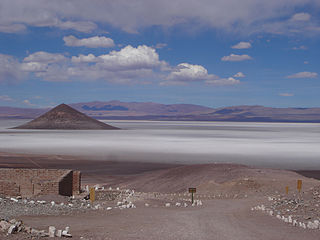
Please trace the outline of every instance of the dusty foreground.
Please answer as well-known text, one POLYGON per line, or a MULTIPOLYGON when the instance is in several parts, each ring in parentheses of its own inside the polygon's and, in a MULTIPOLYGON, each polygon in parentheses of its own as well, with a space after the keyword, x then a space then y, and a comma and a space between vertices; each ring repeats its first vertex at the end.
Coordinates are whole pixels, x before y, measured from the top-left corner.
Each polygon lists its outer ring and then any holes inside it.
MULTIPOLYGON (((9 219, 14 218, 21 220, 27 225, 40 230, 48 230, 48 226, 54 226, 58 229, 63 229, 69 225, 73 239, 222 239, 238 240, 255 239, 291 239, 319 239, 320 230, 318 222, 320 218, 320 181, 304 177, 294 172, 289 171, 266 169, 256 169, 241 165, 227 164, 213 164, 185 166, 180 165, 129 163, 94 161, 88 161, 70 157, 60 156, 40 156, 7 154, 3 153, 0 157, 0 167, 34 167, 69 168, 83 170, 83 185, 96 185, 100 192, 105 194, 116 193, 116 197, 111 199, 103 197, 94 203, 80 198, 73 199, 50 196, 33 199, 22 199, 17 202, 4 198, 0 200, 0 210, 1 218, 9 219), (189 187, 197 187, 196 204, 191 205, 190 196, 185 189, 189 187), (300 194, 295 190, 297 178, 303 180, 303 188, 300 194), (289 194, 285 193, 285 186, 289 186, 289 194), (45 203, 37 203, 37 200, 45 200, 45 203)), ((0 232, 0 239, 32 239, 32 235, 25 233, 20 233, 9 235, 0 232)))

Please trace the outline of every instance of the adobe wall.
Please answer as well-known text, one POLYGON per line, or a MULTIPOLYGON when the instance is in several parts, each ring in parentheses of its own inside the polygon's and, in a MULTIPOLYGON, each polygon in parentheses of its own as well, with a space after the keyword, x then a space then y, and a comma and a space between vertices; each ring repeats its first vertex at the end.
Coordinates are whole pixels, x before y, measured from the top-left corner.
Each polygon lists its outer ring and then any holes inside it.
POLYGON ((41 195, 58 194, 68 196, 79 193, 80 185, 80 172, 76 171, 59 169, 24 169, 0 168, 0 194, 11 196, 15 196, 19 195, 24 196, 41 195))

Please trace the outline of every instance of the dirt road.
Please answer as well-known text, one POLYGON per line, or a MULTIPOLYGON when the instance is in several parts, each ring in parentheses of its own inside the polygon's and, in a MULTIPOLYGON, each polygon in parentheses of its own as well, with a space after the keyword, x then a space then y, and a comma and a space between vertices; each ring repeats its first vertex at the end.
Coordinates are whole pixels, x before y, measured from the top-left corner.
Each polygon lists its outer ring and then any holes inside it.
POLYGON ((192 207, 182 208, 175 207, 165 208, 164 206, 152 207, 139 206, 135 209, 113 210, 105 212, 97 211, 94 214, 82 213, 72 216, 50 216, 20 217, 27 224, 41 229, 45 229, 50 225, 62 228, 69 224, 74 239, 106 239, 161 239, 175 240, 179 239, 190 240, 198 239, 207 240, 277 240, 283 239, 298 240, 319 239, 319 231, 306 230, 291 226, 278 220, 274 217, 268 216, 260 212, 254 212, 249 209, 262 199, 251 200, 245 199, 227 199, 217 200, 207 200, 202 207, 192 207))

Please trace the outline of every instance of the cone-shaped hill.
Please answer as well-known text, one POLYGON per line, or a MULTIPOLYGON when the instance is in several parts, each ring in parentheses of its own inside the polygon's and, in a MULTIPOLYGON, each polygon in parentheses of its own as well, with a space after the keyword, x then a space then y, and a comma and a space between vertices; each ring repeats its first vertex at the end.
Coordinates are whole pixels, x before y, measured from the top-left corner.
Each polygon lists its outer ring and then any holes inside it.
POLYGON ((76 110, 65 104, 62 104, 44 114, 37 118, 27 123, 14 128, 17 129, 55 129, 76 130, 106 130, 119 129, 109 125, 92 118, 76 110))

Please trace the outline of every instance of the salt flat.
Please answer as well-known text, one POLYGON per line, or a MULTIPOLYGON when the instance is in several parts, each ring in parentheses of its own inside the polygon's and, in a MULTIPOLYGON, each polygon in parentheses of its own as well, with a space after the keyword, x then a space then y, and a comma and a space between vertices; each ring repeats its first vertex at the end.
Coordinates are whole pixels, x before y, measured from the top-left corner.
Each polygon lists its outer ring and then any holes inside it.
POLYGON ((58 154, 82 156, 97 160, 158 162, 192 164, 201 163, 224 162, 240 163, 255 166, 296 169, 310 169, 319 168, 320 144, 320 124, 304 123, 249 123, 227 122, 167 122, 145 121, 110 121, 106 122, 123 129, 118 131, 66 130, 21 130, 7 129, 23 123, 28 120, 0 120, 0 151, 39 154, 58 154))

